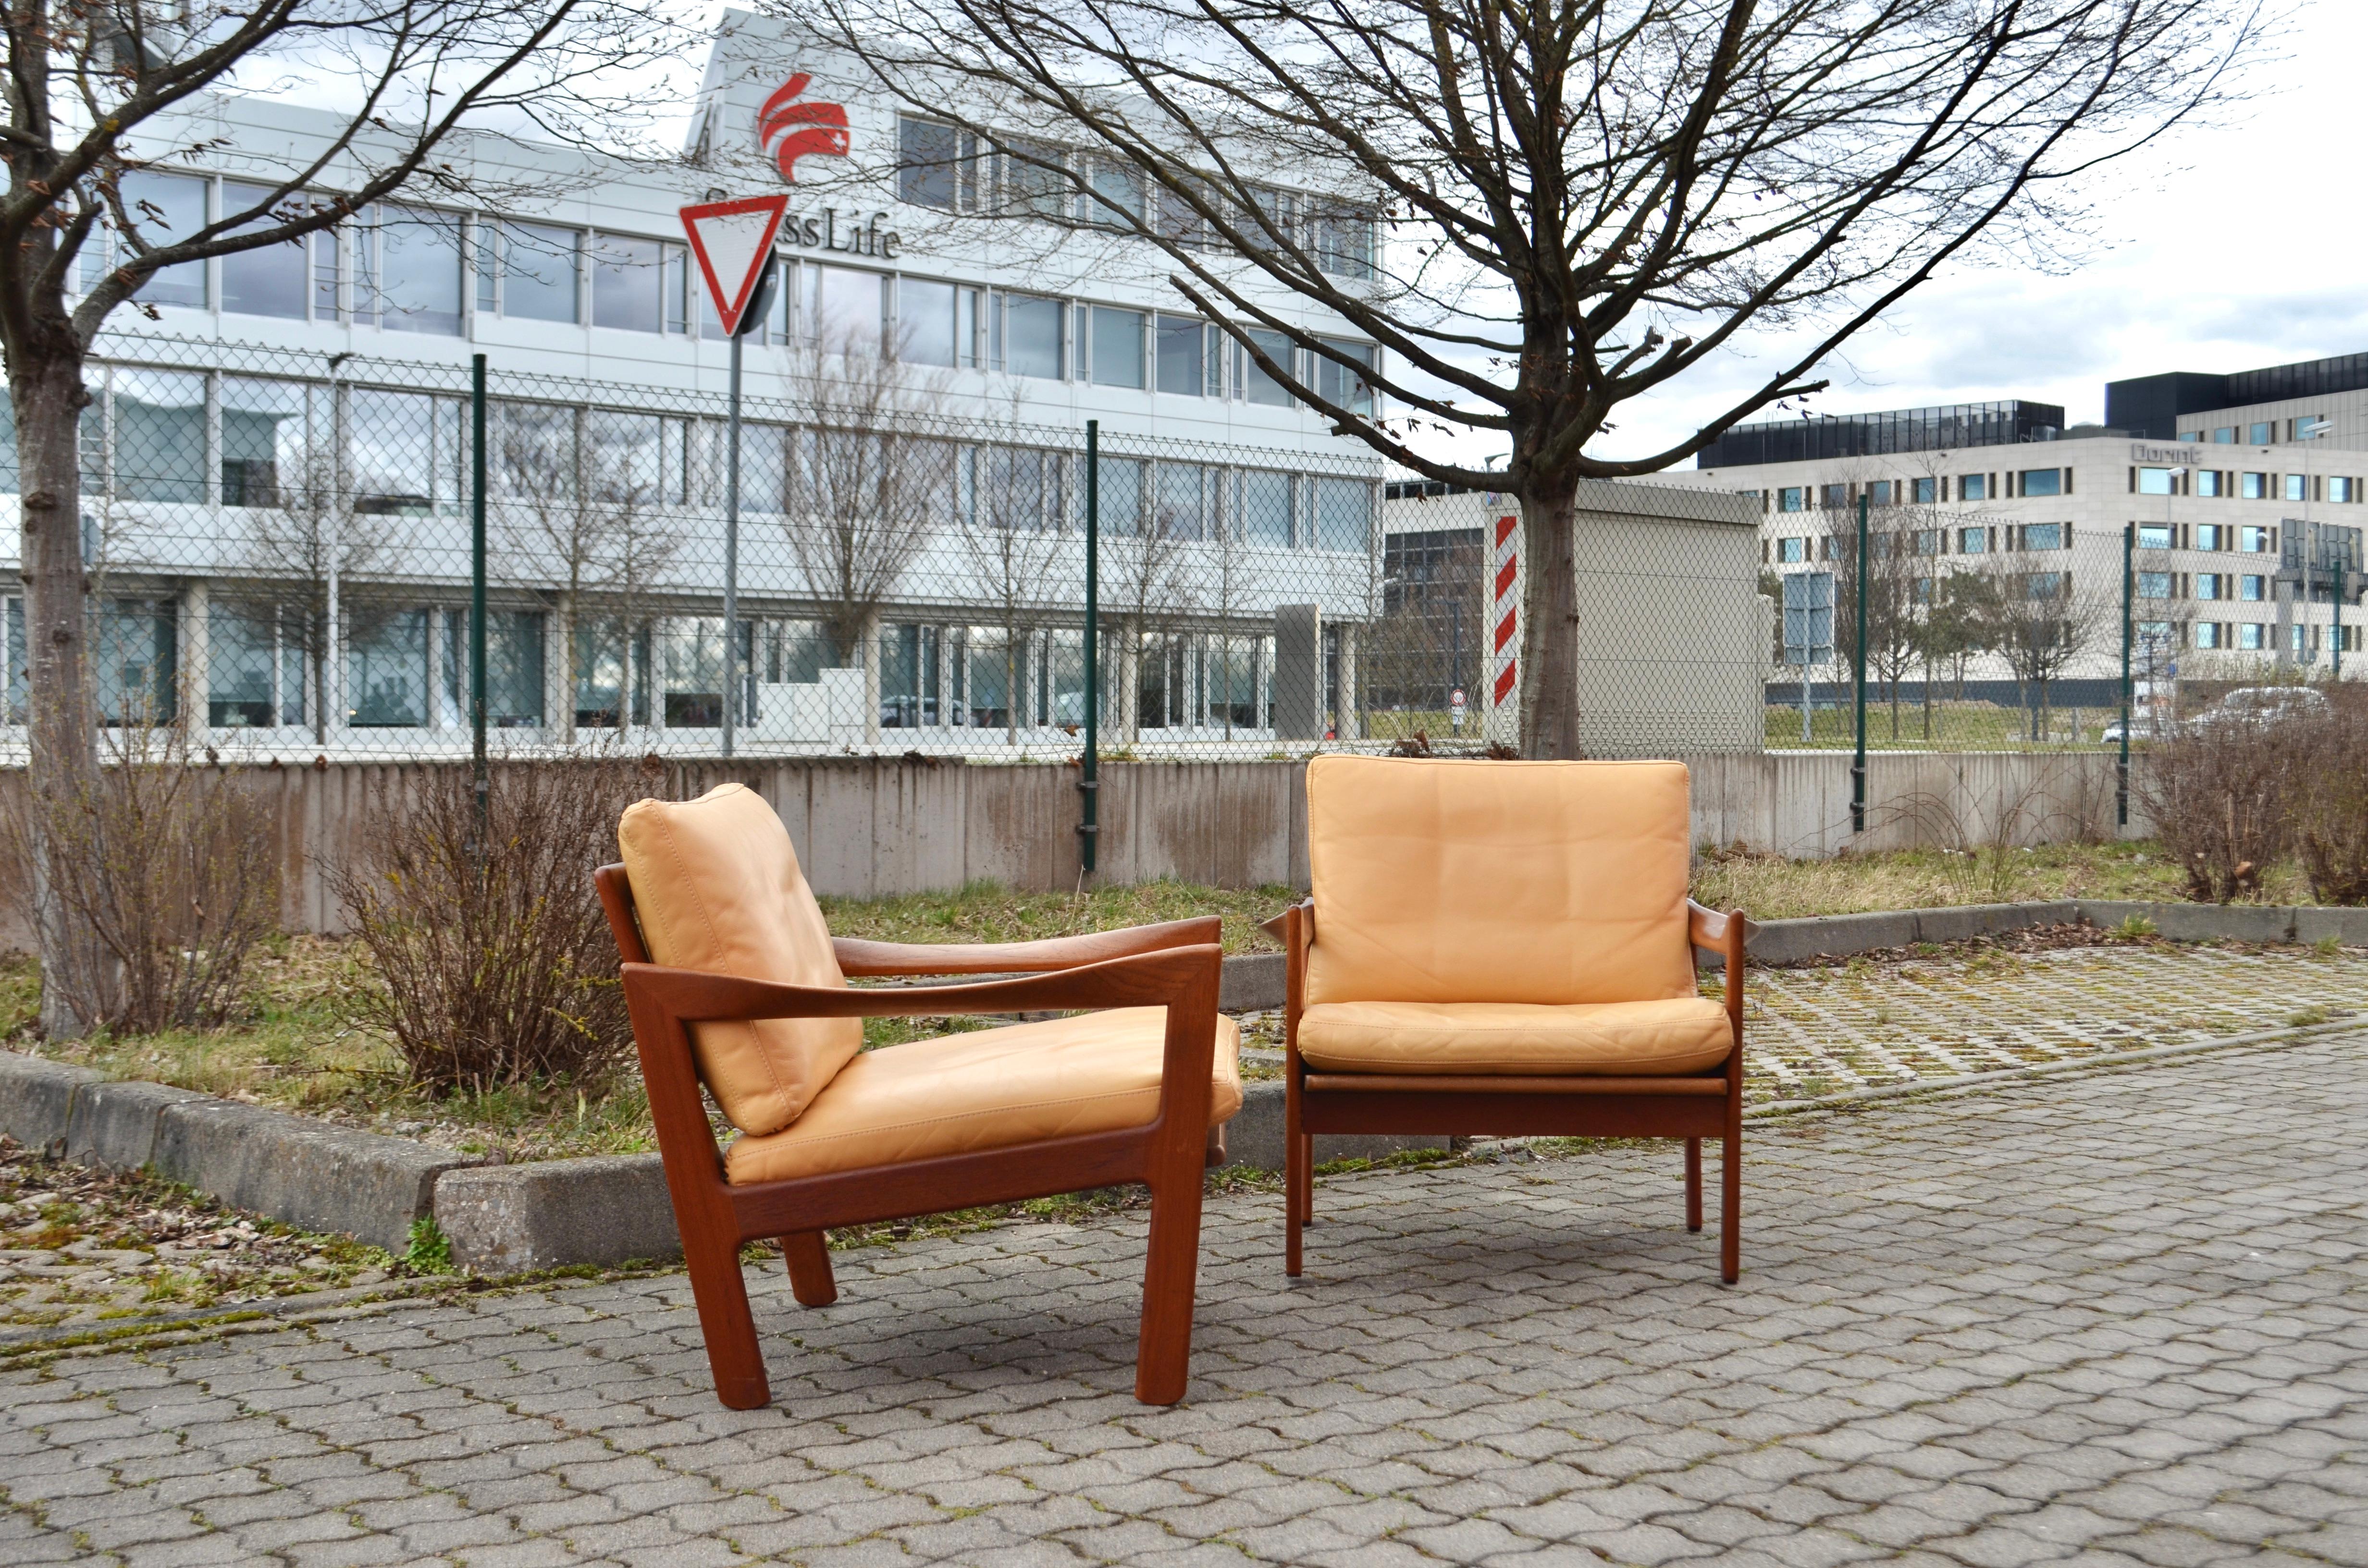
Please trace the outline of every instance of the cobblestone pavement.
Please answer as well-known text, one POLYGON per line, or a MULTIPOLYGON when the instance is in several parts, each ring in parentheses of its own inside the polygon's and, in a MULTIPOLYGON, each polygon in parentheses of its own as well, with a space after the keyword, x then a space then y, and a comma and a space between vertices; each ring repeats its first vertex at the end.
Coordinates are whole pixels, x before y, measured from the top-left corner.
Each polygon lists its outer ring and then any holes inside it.
POLYGON ((1749 1134, 1744 1278, 1717 1284, 1714 1236, 1683 1232, 1675 1151, 1631 1144, 1530 1162, 1376 1173, 1322 1183, 1306 1281, 1285 1288, 1275 1198, 1236 1194, 1211 1207, 1190 1401, 1153 1411, 1129 1398, 1142 1223, 1020 1226, 842 1255, 839 1305, 797 1309, 777 1267, 753 1274, 779 1403, 751 1414, 715 1405, 678 1275, 399 1306, 262 1332, 65 1357, 0 1371, 0 1562, 716 1564, 761 1556, 814 1564, 1630 1562, 1991 1564, 2368 1561, 2368 1034, 2342 1034, 1756 1124, 1749 1134))

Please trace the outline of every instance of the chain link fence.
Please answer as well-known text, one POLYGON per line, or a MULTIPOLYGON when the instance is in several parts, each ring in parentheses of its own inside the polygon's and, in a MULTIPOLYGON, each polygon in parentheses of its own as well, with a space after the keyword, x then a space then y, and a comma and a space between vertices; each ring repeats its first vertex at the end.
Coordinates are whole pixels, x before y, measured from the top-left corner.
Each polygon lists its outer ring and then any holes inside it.
MULTIPOLYGON (((515 755, 608 742, 674 755, 723 746, 726 664, 737 665, 732 743, 744 755, 924 752, 1005 761, 1075 756, 1086 716, 1087 433, 961 412, 921 374, 882 360, 814 356, 744 402, 734 627, 727 630, 726 399, 720 393, 488 371, 486 405, 486 701, 495 746, 515 755)), ((473 431, 469 366, 123 335, 102 340, 83 427, 85 551, 93 583, 95 700, 109 724, 146 716, 201 719, 215 745, 310 756, 460 755, 469 748, 473 431)), ((1368 722, 1360 651, 1393 622, 1381 466, 1367 453, 1157 440, 1104 432, 1093 486, 1099 540, 1099 733, 1107 754, 1253 757, 1390 738, 1404 727, 1368 722)), ((6 600, 6 718, 21 725, 26 695, 22 601, 6 600)))

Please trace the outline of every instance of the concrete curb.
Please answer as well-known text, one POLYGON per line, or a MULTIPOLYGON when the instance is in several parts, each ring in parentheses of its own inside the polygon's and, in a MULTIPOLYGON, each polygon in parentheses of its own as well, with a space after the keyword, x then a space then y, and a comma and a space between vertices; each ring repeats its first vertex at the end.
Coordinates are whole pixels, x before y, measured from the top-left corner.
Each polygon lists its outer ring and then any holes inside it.
POLYGON ((454 1264, 482 1273, 513 1273, 586 1264, 604 1266, 678 1257, 681 1246, 659 1155, 646 1154, 580 1158, 447 1170, 434 1184, 434 1211, 438 1225, 450 1240, 454 1264))
POLYGON ((322 1121, 156 1084, 106 1079, 95 1072, 0 1051, 0 1132, 33 1148, 58 1147, 67 1159, 125 1170, 145 1167, 234 1206, 308 1231, 347 1233, 394 1253, 404 1249, 413 1222, 431 1213, 437 1176, 469 1163, 465 1157, 408 1140, 343 1131, 322 1121))

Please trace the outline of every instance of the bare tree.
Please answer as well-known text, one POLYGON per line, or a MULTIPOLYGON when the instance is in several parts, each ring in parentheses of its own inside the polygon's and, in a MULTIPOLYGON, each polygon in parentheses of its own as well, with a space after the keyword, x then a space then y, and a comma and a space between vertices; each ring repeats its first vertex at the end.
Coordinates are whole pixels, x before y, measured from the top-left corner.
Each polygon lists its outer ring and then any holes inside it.
POLYGON ((958 529, 973 578, 1003 635, 1008 744, 1018 746, 1024 706, 1028 641, 1045 619, 1049 583, 1065 548, 1061 535, 1067 518, 1065 473, 1061 454, 1011 442, 962 449, 957 485, 958 529))
MULTIPOLYGON (((654 416, 586 410, 579 443, 574 409, 501 405, 494 483, 500 495, 504 565, 511 576, 556 585, 552 646, 562 665, 562 691, 572 691, 578 627, 597 622, 625 645, 617 725, 625 724, 631 705, 632 630, 642 619, 651 589, 682 552, 683 536, 663 516, 664 485, 654 416), (649 439, 635 439, 647 425, 649 439)), ((575 740, 574 701, 564 700, 552 729, 566 744, 575 740)))
POLYGON ((850 332, 792 347, 783 377, 798 424, 790 430, 780 518, 791 556, 819 605, 822 629, 841 665, 866 671, 866 729, 878 724, 881 608, 895 596, 928 537, 951 522, 955 448, 936 430, 944 395, 941 380, 850 332))
MULTIPOLYGON (((42 799, 89 798, 98 762, 89 691, 77 419, 89 400, 85 362, 106 320, 163 268, 305 238, 422 179, 458 194, 472 189, 463 162, 436 155, 456 133, 496 111, 524 118, 546 133, 611 141, 642 112, 629 97, 597 95, 601 73, 652 58, 673 35, 620 0, 366 0, 357 3, 128 0, 25 0, 6 9, 7 194, 0 202, 0 340, 16 421, 28 634, 31 789, 42 799), (347 106, 333 134, 300 151, 252 157, 254 191, 224 203, 219 220, 178 231, 125 179, 199 154, 219 134, 208 97, 222 92, 299 92, 347 106)), ((84 1026, 63 999, 44 995, 44 1025, 63 1033, 84 1026)), ((65 951, 63 914, 40 923, 43 955, 65 951)), ((38 848, 34 870, 45 876, 51 849, 38 848)))
POLYGON ((1867 561, 1860 562, 1854 515, 1846 517, 1828 546, 1836 574, 1835 642, 1837 660, 1854 668, 1856 664, 1860 577, 1864 573, 1866 602, 1866 672, 1887 688, 1892 740, 1900 739, 1901 682, 1923 661, 1925 611, 1918 583, 1928 580, 1933 563, 1927 558, 1928 530, 1898 526, 1917 520, 1892 505, 1870 508, 1867 561))
POLYGON ((1580 0, 1509 11, 1480 0, 824 0, 820 7, 769 2, 860 59, 900 101, 975 137, 1006 165, 1073 183, 1084 212, 1164 252, 1173 284, 1267 374, 1347 434, 1429 478, 1521 498, 1525 558, 1523 751, 1536 756, 1577 756, 1574 502, 1580 479, 1652 473, 1683 460, 1752 411, 1823 388, 1816 369, 1834 350, 1947 264, 2003 254, 2060 261, 2081 231, 2080 177, 2227 96, 2227 70, 2261 30, 2256 8, 2189 0, 1580 0), (1600 449, 1623 404, 1696 371, 1728 373, 1726 351, 1756 328, 1780 345, 1697 430, 1660 449, 1616 459, 1600 449), (1440 429, 1483 432, 1508 443, 1505 467, 1486 470, 1432 455, 1417 436, 1440 429), (1337 333, 1336 322, 1380 347, 1382 361, 1337 333))
POLYGON ((1985 628, 1984 643, 2005 660, 2022 690, 2032 741, 2041 741, 2048 734, 2052 686, 2118 634, 2121 608, 2117 584, 2112 595, 2100 594, 2077 582, 2066 559, 2054 570, 2034 570, 2030 555, 1993 556, 1984 568, 1959 574, 1980 582, 1959 584, 1985 628))

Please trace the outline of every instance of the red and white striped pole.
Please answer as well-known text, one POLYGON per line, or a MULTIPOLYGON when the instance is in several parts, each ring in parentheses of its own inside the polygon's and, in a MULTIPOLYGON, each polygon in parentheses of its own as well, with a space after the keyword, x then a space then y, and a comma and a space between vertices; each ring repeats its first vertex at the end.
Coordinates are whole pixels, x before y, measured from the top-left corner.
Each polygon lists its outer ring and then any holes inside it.
POLYGON ((1492 614, 1493 635, 1485 737, 1490 743, 1518 746, 1520 730, 1518 661, 1520 647, 1520 604, 1519 518, 1511 515, 1496 519, 1492 614))

